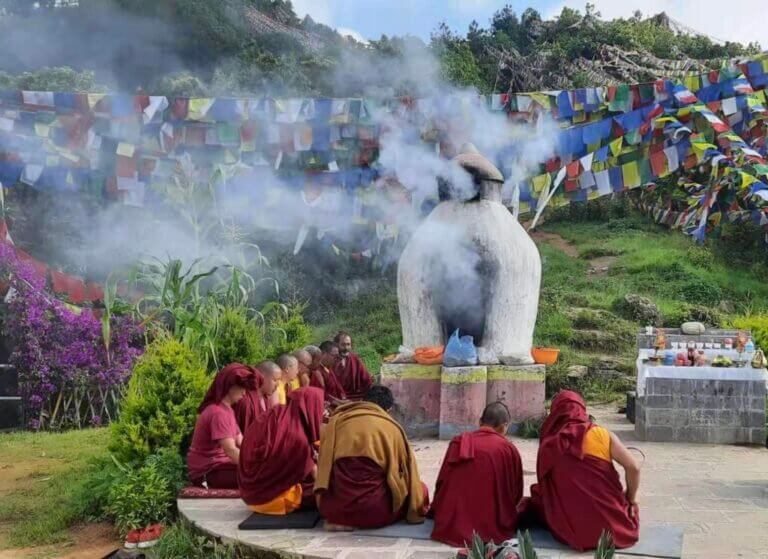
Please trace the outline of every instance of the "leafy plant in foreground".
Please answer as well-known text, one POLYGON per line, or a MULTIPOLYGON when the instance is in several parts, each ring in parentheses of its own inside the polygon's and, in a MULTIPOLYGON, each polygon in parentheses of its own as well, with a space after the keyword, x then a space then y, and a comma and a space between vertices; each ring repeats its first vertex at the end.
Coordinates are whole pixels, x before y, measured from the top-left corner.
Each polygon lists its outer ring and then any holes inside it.
POLYGON ((169 448, 178 451, 193 429, 197 414, 197 409, 210 383, 205 367, 198 355, 174 338, 167 337, 155 339, 135 366, 122 407, 120 420, 112 424, 110 448, 121 462, 136 463, 162 448, 169 448))

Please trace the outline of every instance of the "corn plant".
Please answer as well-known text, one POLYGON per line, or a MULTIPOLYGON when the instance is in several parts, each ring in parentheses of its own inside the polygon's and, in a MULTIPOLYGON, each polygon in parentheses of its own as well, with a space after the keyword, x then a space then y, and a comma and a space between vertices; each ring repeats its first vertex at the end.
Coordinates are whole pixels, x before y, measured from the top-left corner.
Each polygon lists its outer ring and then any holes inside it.
POLYGON ((597 548, 595 552, 595 559, 613 559, 615 555, 615 547, 611 533, 607 531, 603 531, 599 540, 597 548))
POLYGON ((533 541, 529 531, 519 532, 518 535, 519 548, 518 553, 520 559, 537 559, 537 554, 533 546, 533 541))

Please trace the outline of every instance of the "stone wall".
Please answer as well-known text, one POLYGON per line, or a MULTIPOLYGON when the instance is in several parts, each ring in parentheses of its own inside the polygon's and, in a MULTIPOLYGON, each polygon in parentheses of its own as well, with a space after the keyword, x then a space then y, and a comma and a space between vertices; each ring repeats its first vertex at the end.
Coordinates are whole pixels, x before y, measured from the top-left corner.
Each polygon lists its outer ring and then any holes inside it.
POLYGON ((459 433, 476 429, 484 407, 490 402, 502 401, 509 407, 512 418, 511 432, 515 432, 519 423, 528 419, 537 419, 545 416, 545 367, 541 365, 519 366, 509 366, 443 367, 439 365, 397 364, 383 364, 381 371, 381 384, 390 388, 393 392, 396 404, 392 413, 411 437, 435 437, 448 440, 459 433))
POLYGON ((745 443, 750 444, 764 444, 766 439, 766 386, 764 381, 702 380, 647 378, 645 397, 637 399, 635 429, 640 440, 659 442, 685 442, 719 444, 745 443))

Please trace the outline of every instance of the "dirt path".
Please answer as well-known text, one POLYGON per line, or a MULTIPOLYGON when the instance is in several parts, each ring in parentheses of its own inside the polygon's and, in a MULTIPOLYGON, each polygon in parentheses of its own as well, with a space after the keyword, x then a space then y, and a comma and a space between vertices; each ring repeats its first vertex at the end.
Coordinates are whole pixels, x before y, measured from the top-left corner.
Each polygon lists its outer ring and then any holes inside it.
MULTIPOLYGON (((534 241, 538 243, 545 243, 558 249, 573 258, 580 258, 580 254, 578 249, 568 241, 561 236, 555 233, 534 230, 533 232, 529 232, 534 241)), ((590 265, 588 272, 591 275, 599 277, 606 275, 618 257, 608 255, 594 258, 588 260, 590 265)))
POLYGON ((0 550, 0 559, 101 559, 121 545, 112 526, 105 523, 89 524, 72 528, 69 532, 72 541, 64 544, 35 547, 0 550))
POLYGON ((532 232, 529 232, 532 239, 538 243, 546 243, 562 251, 567 255, 573 258, 579 258, 579 250, 558 234, 536 230, 532 232))

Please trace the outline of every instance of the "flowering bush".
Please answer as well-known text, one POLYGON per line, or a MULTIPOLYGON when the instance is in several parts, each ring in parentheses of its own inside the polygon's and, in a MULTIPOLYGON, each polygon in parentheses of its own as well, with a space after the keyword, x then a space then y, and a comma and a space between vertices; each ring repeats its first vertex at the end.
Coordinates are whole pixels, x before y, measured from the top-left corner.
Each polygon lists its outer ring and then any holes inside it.
POLYGON ((3 322, 4 332, 13 345, 11 363, 17 369, 30 427, 34 429, 68 426, 99 425, 111 417, 102 417, 103 413, 109 414, 115 403, 106 401, 127 381, 134 361, 142 352, 141 346, 142 338, 139 325, 130 316, 114 316, 110 318, 109 345, 105 344, 101 320, 89 309, 78 309, 65 304, 46 291, 45 280, 29 263, 19 260, 12 246, 0 242, 0 278, 9 282, 12 291, 3 322))

